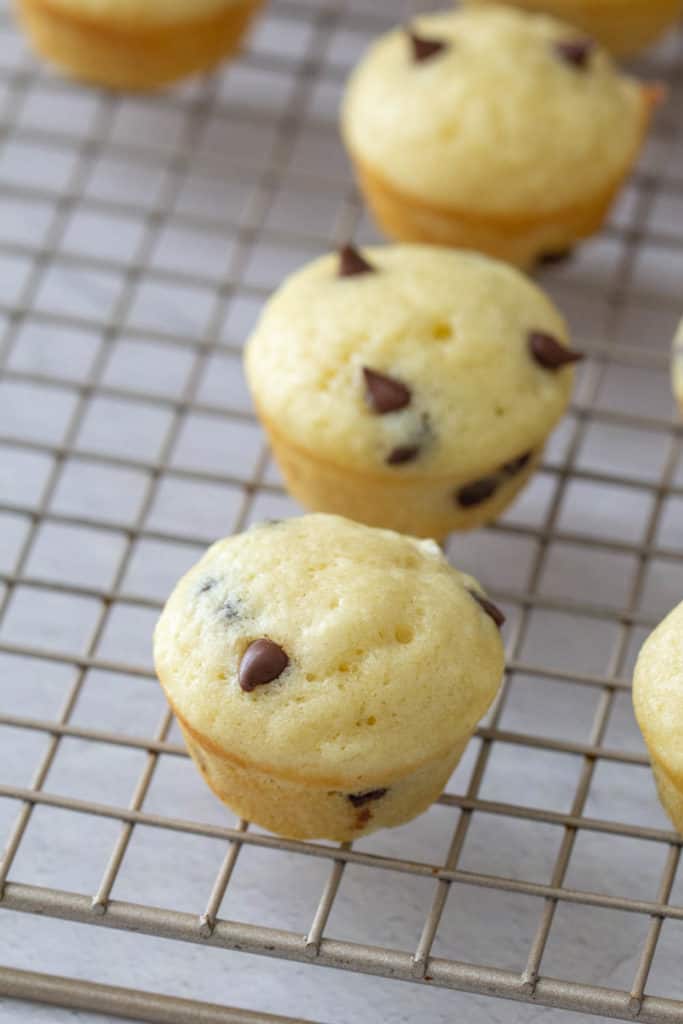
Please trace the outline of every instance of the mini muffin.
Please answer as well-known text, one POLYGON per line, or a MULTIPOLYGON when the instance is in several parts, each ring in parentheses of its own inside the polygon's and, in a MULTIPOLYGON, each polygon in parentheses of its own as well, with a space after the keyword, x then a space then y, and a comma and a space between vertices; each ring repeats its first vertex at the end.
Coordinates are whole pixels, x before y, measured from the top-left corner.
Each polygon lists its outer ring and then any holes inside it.
POLYGON ((661 801, 677 830, 683 835, 683 602, 664 619, 649 637, 642 648, 636 665, 633 692, 636 717, 649 751, 661 801))
POLYGON ((263 0, 17 0, 18 15, 37 51, 72 77, 118 89, 146 90, 158 87, 192 73, 211 68, 236 49, 252 17, 263 0))
POLYGON ((673 343, 671 369, 673 393, 677 401, 682 415, 683 415, 683 321, 682 319, 673 343))
POLYGON ((157 671, 196 764, 215 794, 240 816, 289 837, 351 840, 381 827, 398 825, 421 813, 439 796, 475 727, 496 696, 505 662, 499 630, 503 617, 474 580, 452 569, 435 543, 373 529, 334 516, 314 515, 261 526, 214 544, 174 589, 156 628, 154 646, 157 671))
MULTIPOLYGON (((619 56, 628 56, 651 44, 681 17, 683 6, 682 0, 504 0, 517 7, 530 11, 542 11, 556 16, 586 32, 615 54, 619 56)), ((471 4, 489 4, 492 0, 464 0, 471 4)))
POLYGON ((532 16, 510 8, 486 7, 419 17, 409 29, 399 27, 378 40, 351 77, 343 103, 342 129, 361 187, 379 225, 391 239, 434 243, 479 250, 523 267, 572 248, 581 239, 594 233, 601 225, 616 194, 638 155, 660 87, 646 87, 617 71, 609 56, 573 28, 546 16, 532 16))
POLYGON ((576 354, 568 346, 566 329, 560 314, 538 288, 511 267, 479 255, 435 247, 404 245, 369 248, 361 253, 349 247, 315 261, 288 279, 266 306, 246 349, 246 370, 254 401, 290 493, 306 507, 421 536, 441 538, 451 531, 474 528, 497 517, 527 481, 538 464, 547 437, 564 412, 572 392, 576 354))

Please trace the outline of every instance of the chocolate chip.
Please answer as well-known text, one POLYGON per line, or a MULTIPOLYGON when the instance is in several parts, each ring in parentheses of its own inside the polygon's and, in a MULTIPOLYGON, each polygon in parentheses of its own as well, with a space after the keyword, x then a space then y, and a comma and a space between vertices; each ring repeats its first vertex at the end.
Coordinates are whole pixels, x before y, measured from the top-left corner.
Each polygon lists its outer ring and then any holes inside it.
POLYGON ((469 590, 469 593, 480 606, 490 617, 498 628, 502 626, 506 620, 504 613, 493 603, 475 590, 469 590))
POLYGON ((446 41, 426 38, 418 35, 414 31, 408 30, 408 35, 412 48, 412 52, 413 60, 417 63, 422 63, 450 47, 446 41))
POLYGON ((246 692, 252 692, 256 686, 267 684, 278 678, 289 664, 289 658, 285 651, 276 643, 266 638, 262 638, 251 643, 243 655, 239 669, 239 681, 241 689, 246 692))
POLYGON ((528 333, 528 341, 529 349, 535 361, 544 369, 555 370, 559 369, 566 365, 582 360, 584 356, 560 343, 554 336, 542 331, 533 330, 528 333))
POLYGON ((580 39, 559 41, 555 43, 555 51, 565 62, 574 67, 581 70, 586 68, 591 54, 595 47, 594 41, 588 38, 580 39))
POLYGON ((566 249, 542 252, 537 258, 537 264, 540 266, 551 266, 560 264, 566 262, 572 258, 573 252, 571 247, 566 249))
POLYGON ((523 470, 528 464, 532 457, 533 452, 529 451, 512 460, 505 463, 501 468, 501 472, 508 476, 514 476, 523 470))
POLYGON ((355 808, 363 807, 366 804, 380 799, 388 792, 388 788, 380 788, 355 794, 348 794, 348 799, 355 808))
POLYGON ((362 830, 370 821, 372 817, 372 813, 370 808, 366 807, 357 814, 354 824, 354 830, 362 830))
POLYGON ((217 580, 212 577, 206 577, 202 582, 199 587, 197 593, 199 594, 203 594, 209 591, 215 587, 217 580))
POLYGON ((385 461, 389 465, 399 465, 408 463, 414 461, 418 456, 420 452, 420 445, 397 446, 390 452, 385 461))
POLYGON ((342 278, 361 275, 376 272, 376 268, 366 261, 354 246, 348 244, 339 249, 338 277, 342 278))
POLYGON ((363 366, 363 374, 365 385, 365 394, 366 402, 373 411, 381 415, 402 409, 409 405, 412 397, 411 391, 401 381, 363 366))
POLYGON ((472 507, 480 504, 492 497, 498 488, 500 481, 498 476, 488 476, 476 481, 461 488, 457 492, 455 497, 459 505, 464 508, 472 507))

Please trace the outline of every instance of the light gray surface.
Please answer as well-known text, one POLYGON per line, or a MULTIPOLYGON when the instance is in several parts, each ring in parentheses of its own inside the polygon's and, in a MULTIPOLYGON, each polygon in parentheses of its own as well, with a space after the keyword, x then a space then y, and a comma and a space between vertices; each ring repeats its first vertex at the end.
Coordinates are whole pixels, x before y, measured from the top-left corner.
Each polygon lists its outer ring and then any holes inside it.
MULTIPOLYGON (((72 387, 95 373, 95 384, 175 400, 189 384, 198 340, 219 342, 197 376, 194 398, 204 406, 182 415, 169 466, 249 479, 257 472, 263 443, 256 423, 223 415, 250 409, 239 365, 239 347, 266 293, 285 273, 356 227, 357 209, 332 121, 343 72, 356 58, 371 31, 313 22, 319 4, 310 1, 311 19, 277 4, 256 32, 251 54, 212 83, 193 83, 164 98, 116 100, 42 76, 38 79, 14 29, 0 20, 0 113, 15 123, 0 152, 0 354, 7 342, 10 376, 0 384, 0 436, 60 444, 82 396, 72 387), (295 76, 302 61, 325 54, 326 72, 307 85, 295 76), (281 179, 272 193, 253 184, 275 151, 281 179), (278 135, 278 120, 298 87, 297 126, 278 135), (21 379, 20 374, 48 374, 71 385, 60 389, 21 379), (55 205, 55 194, 72 182, 82 199, 55 205), (90 131, 98 140, 92 160, 77 148, 90 131), (57 250, 45 265, 34 261, 43 244, 57 250), (161 222, 145 221, 142 211, 161 204, 161 222), (102 330, 111 310, 117 322, 109 335, 102 330), (261 229, 258 239, 239 231, 246 224, 261 229), (311 173, 327 184, 308 187, 311 173)), ((683 213, 674 186, 683 180, 669 112, 642 165, 671 178, 651 196, 640 181, 625 192, 606 234, 544 278, 572 323, 577 345, 593 351, 614 341, 617 357, 603 367, 591 359, 582 368, 576 401, 616 419, 568 417, 550 444, 545 469, 504 519, 520 532, 490 530, 452 540, 449 549, 456 563, 496 591, 556 600, 559 610, 533 606, 517 659, 550 670, 613 676, 619 613, 630 601, 656 492, 618 482, 624 475, 657 484, 675 443, 665 421, 672 411, 666 355, 678 313, 683 213), (538 547, 543 524, 579 537, 538 547), (580 536, 627 543, 627 552, 582 546, 580 536), (612 618, 569 610, 573 602, 601 605, 612 618), (626 425, 618 415, 652 417, 658 429, 626 425), (628 307, 616 321, 611 309, 625 280, 628 307), (644 354, 644 366, 618 358, 620 345, 644 354), (577 472, 566 484, 555 472, 570 457, 577 472), (635 260, 628 237, 634 227, 643 238, 635 260), (580 473, 611 473, 608 485, 580 473)), ((158 602, 210 539, 232 530, 244 510, 247 522, 296 511, 283 495, 262 490, 244 507, 239 485, 162 472, 141 525, 174 538, 138 537, 129 552, 124 530, 140 514, 150 465, 161 456, 174 413, 171 405, 88 392, 70 446, 134 460, 121 468, 69 456, 57 475, 48 511, 113 524, 106 532, 49 520, 38 526, 22 575, 98 591, 112 586, 122 557, 129 554, 119 592, 158 602)), ((341 1024, 427 1019, 435 1024, 583 1020, 576 1015, 14 914, 0 911, 0 963, 341 1024)), ((536 898, 453 884, 433 950, 435 955, 522 972, 544 905, 536 898)), ((136 826, 112 896, 201 914, 226 848, 221 841, 136 826)), ((34 811, 11 872, 12 881, 94 894, 121 828, 116 822, 40 806, 34 811)), ((561 904, 542 965, 543 974, 629 990, 649 923, 643 916, 561 904)), ((326 936, 413 951, 437 886, 430 879, 349 866, 325 932, 326 936)), ((330 869, 322 860, 254 848, 242 849, 221 916, 306 933, 330 869)), ((476 812, 462 851, 462 869, 549 883, 563 832, 559 827, 476 812)), ((479 795, 483 799, 569 812, 582 766, 581 757, 495 742, 479 795)), ((565 884, 628 898, 656 899, 667 845, 581 831, 565 884)), ((588 743, 600 691, 519 672, 498 727, 567 742, 588 743)), ((82 652, 101 609, 98 597, 17 586, 7 606, 0 641, 82 652)), ((145 764, 143 752, 63 738, 45 786, 47 791, 125 807, 145 764)), ((150 737, 165 711, 159 689, 149 680, 92 669, 70 720, 77 725, 150 737)), ((583 810, 586 816, 667 829, 650 774, 645 767, 600 760, 583 810)), ((0 653, 0 713, 53 719, 75 675, 71 667, 0 653)), ((185 759, 161 755, 144 810, 220 824, 233 823, 185 759)), ((459 812, 440 805, 409 826, 361 841, 357 848, 438 865, 445 860, 459 812)), ((117 600, 105 621, 94 655, 148 667, 155 610, 117 600)), ((53 455, 4 445, 0 453, 0 500, 30 511, 39 503, 53 455)), ((681 561, 657 557, 649 559, 632 610, 652 622, 681 597, 681 561)), ((0 729, 0 783, 27 787, 49 739, 42 732, 0 729)), ((666 922, 647 991, 682 1000, 681 922, 666 922)), ((643 753, 627 694, 619 692, 608 717, 604 746, 643 753)), ((31 522, 26 514, 0 512, 0 571, 11 573, 31 522)), ((681 554, 683 497, 669 495, 657 515, 653 542, 681 554)), ((0 1001, 0 1021, 100 1021, 89 1015, 0 1001)), ((650 74, 670 78, 678 65, 674 40, 653 58, 650 74)), ((626 680, 645 629, 634 625, 617 675, 626 680)), ((475 742, 449 788, 464 792, 480 745, 475 742)), ((0 799, 0 848, 16 817, 17 803, 0 799)), ((514 637, 523 605, 509 597, 507 639, 514 637)), ((683 879, 678 878, 670 902, 682 904, 683 879)), ((683 486, 683 462, 677 461, 673 482, 683 486)), ((389 0, 371 10, 396 16, 389 0)), ((374 237, 362 221, 355 236, 374 237)), ((270 464, 262 479, 278 482, 270 464)))

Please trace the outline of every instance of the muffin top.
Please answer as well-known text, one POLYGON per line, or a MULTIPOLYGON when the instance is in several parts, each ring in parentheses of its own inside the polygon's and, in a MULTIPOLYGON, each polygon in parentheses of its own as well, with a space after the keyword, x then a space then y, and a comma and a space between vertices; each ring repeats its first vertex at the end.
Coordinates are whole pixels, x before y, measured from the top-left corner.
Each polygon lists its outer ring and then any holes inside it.
POLYGON ((287 779, 343 788, 388 781, 448 752, 473 729, 496 695, 503 668, 503 649, 492 605, 488 612, 478 583, 449 566, 438 545, 326 515, 309 516, 257 527, 214 544, 174 589, 156 628, 154 644, 157 671, 174 709, 193 731, 228 758, 287 779))
POLYGON ((359 472, 473 478, 523 456, 542 443, 567 406, 573 383, 572 367, 542 364, 533 346, 554 343, 562 360, 567 354, 567 332, 561 316, 540 290, 514 269, 479 255, 427 246, 397 245, 322 257, 291 277, 269 301, 249 342, 245 366, 255 402, 272 430, 319 458, 359 472))
POLYGON ((410 26, 415 39, 401 26, 377 40, 351 77, 343 105, 342 129, 352 153, 389 183, 431 203, 480 213, 527 214, 562 209, 608 189, 624 172, 636 152, 645 125, 643 89, 638 82, 619 73, 608 54, 574 28, 545 15, 531 15, 509 7, 486 6, 419 17, 410 26))
POLYGON ((204 15, 209 15, 236 5, 239 0, 50 0, 50 8, 74 16, 126 23, 134 21, 143 29, 146 22, 163 23, 183 20, 204 15))
POLYGON ((683 409, 683 319, 681 321, 674 339, 672 353, 672 380, 674 393, 678 401, 683 409))
POLYGON ((636 666, 634 678, 634 704, 638 722, 652 753, 677 783, 683 784, 683 602, 666 617, 648 638, 642 648, 636 666))

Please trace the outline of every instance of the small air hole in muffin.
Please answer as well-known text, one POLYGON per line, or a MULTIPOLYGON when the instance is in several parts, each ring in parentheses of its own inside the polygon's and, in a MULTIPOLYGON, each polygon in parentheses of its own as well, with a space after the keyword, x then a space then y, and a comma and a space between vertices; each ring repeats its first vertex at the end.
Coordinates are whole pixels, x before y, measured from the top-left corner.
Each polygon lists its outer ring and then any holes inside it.
POLYGON ((431 334, 433 340, 440 341, 451 340, 453 333, 451 325, 445 321, 437 321, 432 325, 431 334))
POLYGON ((410 570, 418 568, 419 562, 416 556, 409 555, 404 558, 398 563, 401 568, 410 570))
POLYGON ((408 644, 414 639, 414 632, 411 626, 402 624, 396 627, 394 634, 396 641, 401 644, 408 644))

